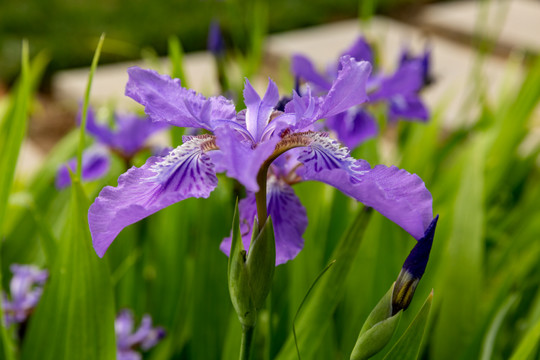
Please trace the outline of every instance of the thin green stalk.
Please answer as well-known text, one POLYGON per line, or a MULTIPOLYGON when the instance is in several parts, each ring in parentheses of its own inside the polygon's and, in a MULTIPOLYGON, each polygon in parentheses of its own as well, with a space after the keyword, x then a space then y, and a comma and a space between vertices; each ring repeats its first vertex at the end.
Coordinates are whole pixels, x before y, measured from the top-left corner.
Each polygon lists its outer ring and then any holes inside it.
POLYGON ((77 154, 77 168, 76 175, 78 179, 82 179, 82 155, 84 148, 84 141, 86 126, 87 114, 89 103, 90 91, 94 74, 96 70, 105 36, 104 32, 100 38, 93 58, 91 66, 84 98, 81 118, 80 129, 79 144, 77 154))
POLYGON ((243 326, 242 324, 242 334, 241 343, 240 356, 239 360, 249 360, 250 356, 251 346, 255 327, 253 326, 243 326))

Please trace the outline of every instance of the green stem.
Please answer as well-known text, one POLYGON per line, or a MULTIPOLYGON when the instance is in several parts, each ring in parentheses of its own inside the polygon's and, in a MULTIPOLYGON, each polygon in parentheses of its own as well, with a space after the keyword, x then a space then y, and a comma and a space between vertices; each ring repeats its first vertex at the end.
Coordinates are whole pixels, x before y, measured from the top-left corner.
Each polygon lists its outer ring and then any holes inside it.
POLYGON ((250 356, 251 346, 253 338, 254 330, 254 326, 246 326, 242 325, 242 333, 241 344, 240 355, 239 359, 242 360, 249 360, 250 356))
POLYGON ((256 194, 256 202, 258 218, 258 233, 262 230, 267 218, 267 206, 266 202, 267 188, 266 190, 267 184, 267 175, 268 167, 262 167, 257 176, 257 181, 259 186, 259 190, 256 194))

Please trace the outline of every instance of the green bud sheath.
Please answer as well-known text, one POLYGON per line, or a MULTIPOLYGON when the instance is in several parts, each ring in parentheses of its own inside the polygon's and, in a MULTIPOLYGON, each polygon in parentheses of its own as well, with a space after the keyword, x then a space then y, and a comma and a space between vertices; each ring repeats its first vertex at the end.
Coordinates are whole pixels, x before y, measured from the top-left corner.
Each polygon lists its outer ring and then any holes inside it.
POLYGON ((360 360, 367 359, 382 350, 390 340, 394 332, 398 325, 401 315, 401 311, 392 316, 392 296, 394 285, 393 285, 374 308, 366 320, 361 330, 357 341, 350 357, 351 360, 360 360))

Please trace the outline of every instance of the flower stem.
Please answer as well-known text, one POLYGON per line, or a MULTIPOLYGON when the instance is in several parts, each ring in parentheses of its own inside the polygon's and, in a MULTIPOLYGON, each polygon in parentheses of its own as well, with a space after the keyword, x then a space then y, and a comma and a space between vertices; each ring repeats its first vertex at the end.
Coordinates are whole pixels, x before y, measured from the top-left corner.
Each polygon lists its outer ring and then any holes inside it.
POLYGON ((241 344, 240 355, 239 359, 242 360, 248 360, 250 357, 251 346, 253 338, 254 330, 254 326, 246 326, 242 325, 242 333, 241 344))
POLYGON ((267 164, 263 164, 257 176, 257 180, 259 187, 259 191, 255 194, 256 200, 257 212, 258 216, 257 221, 258 219, 258 233, 262 230, 267 218, 267 178, 268 166, 263 166, 267 164))

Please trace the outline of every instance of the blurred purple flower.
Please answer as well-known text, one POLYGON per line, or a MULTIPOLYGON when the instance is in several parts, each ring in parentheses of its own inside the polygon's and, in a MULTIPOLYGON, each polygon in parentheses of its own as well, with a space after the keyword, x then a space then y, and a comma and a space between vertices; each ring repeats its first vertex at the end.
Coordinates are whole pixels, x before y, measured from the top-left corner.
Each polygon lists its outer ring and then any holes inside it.
POLYGON ((41 296, 43 286, 48 277, 48 272, 31 265, 22 265, 14 264, 10 266, 13 276, 10 282, 10 298, 3 292, 2 303, 5 319, 5 325, 8 326, 15 323, 23 323, 32 312, 37 305, 41 296))
MULTIPOLYGON (((98 179, 104 176, 109 171, 110 165, 110 157, 108 152, 103 146, 94 146, 84 150, 82 158, 82 179, 85 181, 90 181, 98 179)), ((65 164, 61 165, 57 172, 55 184, 57 189, 62 189, 71 185, 71 179, 69 171, 76 172, 77 164, 77 158, 72 158, 65 164)))
MULTIPOLYGON (((89 108, 87 114, 87 123, 86 127, 87 133, 91 134, 97 141, 98 145, 89 148, 84 151, 82 161, 82 179, 86 181, 96 180, 103 177, 108 173, 110 166, 110 152, 114 152, 128 162, 136 153, 144 148, 146 142, 150 136, 156 132, 168 128, 166 124, 159 123, 159 124, 154 123, 146 117, 141 117, 134 114, 116 114, 114 118, 115 120, 115 128, 111 128, 105 125, 97 123, 93 109, 89 108)), ((71 184, 71 180, 68 168, 75 173, 77 165, 77 158, 72 158, 67 163, 60 166, 57 173, 55 184, 57 189, 63 189, 71 184)), ((81 120, 80 112, 77 118, 77 123, 80 124, 81 120)))
MULTIPOLYGON (((422 87, 428 79, 429 73, 429 61, 430 51, 426 50, 422 56, 416 57, 411 56, 406 50, 401 53, 399 65, 393 74, 387 75, 380 73, 373 73, 368 80, 367 85, 369 100, 367 104, 371 103, 382 102, 386 103, 388 108, 388 117, 390 121, 401 119, 427 121, 429 113, 418 94, 422 87)), ((343 113, 327 118, 326 126, 337 134, 338 139, 347 147, 354 148, 364 141, 375 136, 378 131, 376 120, 365 108, 358 106, 343 113)), ((306 56, 296 55, 292 59, 292 71, 295 76, 301 78, 311 84, 317 92, 322 93, 329 91, 331 82, 335 77, 340 68, 340 64, 334 64, 328 67, 326 73, 322 74, 317 71, 314 65, 306 56)), ((370 46, 363 37, 359 37, 342 55, 348 55, 358 60, 373 62, 373 52, 370 46)))
MULTIPOLYGON (((302 235, 307 222, 303 208, 290 186, 296 181, 318 180, 331 185, 368 206, 372 207, 399 225, 416 238, 422 237, 432 218, 432 197, 419 177, 397 168, 380 165, 373 168, 365 161, 352 158, 349 152, 326 134, 312 131, 317 120, 334 116, 366 100, 366 82, 372 67, 366 62, 358 62, 348 56, 341 58, 341 70, 325 96, 312 96, 309 90, 303 97, 293 92, 293 99, 285 105, 283 113, 274 109, 279 100, 277 86, 270 80, 265 95, 261 98, 246 79, 243 98, 247 109, 236 113, 234 104, 223 97, 208 98, 180 86, 179 80, 148 70, 130 68, 126 94, 145 106, 145 111, 153 121, 184 127, 202 128, 214 134, 184 137, 184 144, 173 150, 164 158, 152 157, 140 168, 133 167, 120 177, 117 187, 105 187, 89 209, 89 222, 94 248, 99 256, 103 256, 109 246, 123 228, 170 205, 190 197, 207 198, 217 185, 216 173, 224 172, 244 185, 248 193, 258 193, 260 178, 267 188, 267 211, 272 216, 276 238, 276 264, 292 259, 300 250, 303 243, 302 235)), ((251 194, 241 205, 241 216, 252 224, 253 198, 251 194)))
POLYGON ((117 316, 115 322, 115 328, 117 347, 117 360, 139 360, 142 358, 140 353, 135 350, 139 348, 146 351, 153 347, 166 335, 165 330, 161 327, 152 327, 152 318, 148 315, 144 315, 138 329, 134 331, 134 321, 132 312, 127 309, 123 309, 117 316))
POLYGON ((219 58, 225 56, 225 42, 222 34, 220 25, 217 20, 212 20, 210 24, 208 36, 207 41, 207 49, 215 56, 219 58))

